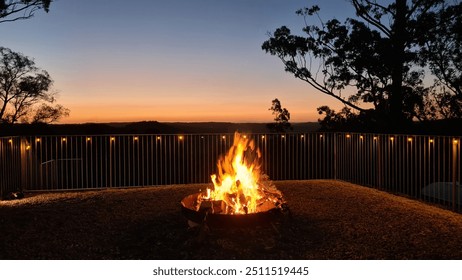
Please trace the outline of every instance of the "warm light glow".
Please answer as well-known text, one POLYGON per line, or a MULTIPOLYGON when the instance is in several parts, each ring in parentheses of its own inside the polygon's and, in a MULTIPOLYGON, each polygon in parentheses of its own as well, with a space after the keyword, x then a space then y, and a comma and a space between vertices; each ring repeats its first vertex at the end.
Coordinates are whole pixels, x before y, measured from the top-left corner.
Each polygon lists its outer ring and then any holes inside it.
POLYGON ((133 139, 134 141, 138 141, 139 139, 136 135, 133 139))
POLYGON ((431 139, 430 138, 429 143, 433 143, 434 141, 435 140, 431 139))
POLYGON ((11 139, 8 140, 9 143, 13 143, 13 140, 11 139))
POLYGON ((321 133, 320 138, 323 138, 323 134, 322 135, 321 133))
POLYGON ((390 141, 393 141, 394 139, 394 137, 390 137, 390 141))
POLYGON ((62 142, 66 142, 67 140, 68 139, 64 137, 60 140, 62 140, 62 142))
POLYGON ((282 135, 281 138, 285 138, 285 135, 282 135))
POLYGON ((36 138, 36 142, 40 142, 42 140, 40 138, 36 138))
POLYGON ((301 135, 302 140, 304 137, 304 135, 301 135))
POLYGON ((377 137, 373 137, 373 140, 376 141, 377 141, 378 138, 377 137))
POLYGON ((243 138, 246 139, 248 137, 245 135, 243 135, 243 138))
POLYGON ((412 142, 413 139, 410 137, 406 139, 409 141, 407 142, 412 142))
POLYGON ((157 136, 157 140, 161 140, 161 137, 159 136, 157 136))
POLYGON ((179 140, 183 140, 185 138, 183 136, 179 136, 178 138, 179 140))
POLYGON ((26 150, 30 150, 31 146, 29 145, 27 145, 26 148, 26 150))
POLYGON ((111 141, 115 141, 115 137, 111 137, 110 139, 111 141))
POLYGON ((226 136, 222 136, 222 139, 225 140, 226 138, 226 136))
POLYGON ((229 150, 228 153, 220 158, 217 164, 218 172, 210 176, 214 185, 213 189, 207 189, 207 193, 202 198, 203 200, 218 201, 222 201, 226 206, 225 214, 245 214, 258 212, 258 207, 270 202, 274 204, 282 198, 281 194, 274 186, 270 186, 263 181, 263 175, 260 170, 261 154, 253 140, 245 138, 238 133, 235 133, 233 145, 229 150))
POLYGON ((453 142, 454 144, 458 144, 456 143, 460 142, 456 139, 454 139, 453 142))
POLYGON ((348 134, 347 133, 346 138, 350 138, 351 136, 352 135, 348 134))
POLYGON ((360 139, 363 140, 365 138, 361 135, 360 134, 360 139))
POLYGON ((265 139, 265 136, 264 135, 260 138, 265 139))
POLYGON ((91 141, 91 137, 88 137, 86 138, 87 142, 91 141))

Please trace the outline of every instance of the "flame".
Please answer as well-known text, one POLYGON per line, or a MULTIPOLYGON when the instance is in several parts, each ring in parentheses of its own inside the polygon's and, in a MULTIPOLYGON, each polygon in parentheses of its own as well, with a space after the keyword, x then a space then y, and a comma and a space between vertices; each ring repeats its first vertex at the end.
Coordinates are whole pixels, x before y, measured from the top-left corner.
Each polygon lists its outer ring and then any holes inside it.
POLYGON ((265 180, 266 176, 261 171, 261 154, 258 148, 256 148, 253 140, 236 132, 234 136, 234 141, 232 146, 226 154, 219 159, 217 164, 218 174, 211 175, 211 179, 213 184, 213 189, 208 189, 202 200, 215 201, 221 201, 225 202, 225 209, 221 209, 224 214, 243 214, 259 212, 259 207, 267 202, 276 203, 281 200, 282 196, 280 192, 267 180, 265 180))

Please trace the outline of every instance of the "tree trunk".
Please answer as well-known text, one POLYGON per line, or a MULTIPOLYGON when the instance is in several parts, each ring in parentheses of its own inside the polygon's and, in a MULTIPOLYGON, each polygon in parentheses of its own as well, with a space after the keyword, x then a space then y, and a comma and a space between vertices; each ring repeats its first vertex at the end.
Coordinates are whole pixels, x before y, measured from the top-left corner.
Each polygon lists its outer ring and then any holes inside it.
POLYGON ((406 30, 406 15, 407 9, 406 0, 396 0, 396 17, 393 24, 391 37, 393 52, 391 69, 392 83, 389 99, 390 120, 395 124, 402 124, 405 119, 405 116, 403 110, 403 102, 404 98, 403 93, 403 76, 405 60, 405 50, 407 37, 406 30))

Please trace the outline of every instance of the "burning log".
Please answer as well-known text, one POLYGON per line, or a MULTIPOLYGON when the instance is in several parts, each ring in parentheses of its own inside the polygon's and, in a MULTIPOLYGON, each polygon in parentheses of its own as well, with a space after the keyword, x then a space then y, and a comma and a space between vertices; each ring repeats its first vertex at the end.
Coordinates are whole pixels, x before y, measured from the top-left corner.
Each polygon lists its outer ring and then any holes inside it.
POLYGON ((198 212, 209 212, 213 214, 222 214, 220 213, 226 214, 227 212, 227 204, 225 201, 221 200, 204 200, 200 202, 199 208, 198 212))

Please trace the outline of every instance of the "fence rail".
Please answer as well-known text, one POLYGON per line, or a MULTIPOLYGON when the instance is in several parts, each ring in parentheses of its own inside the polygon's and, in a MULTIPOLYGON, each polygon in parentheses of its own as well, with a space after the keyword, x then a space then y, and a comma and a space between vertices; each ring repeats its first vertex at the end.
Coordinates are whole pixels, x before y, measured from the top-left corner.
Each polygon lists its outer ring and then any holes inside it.
MULTIPOLYGON (((113 135, 85 136, 45 136, 0 138, 0 159, 2 166, 0 170, 0 185, 2 193, 19 188, 27 190, 67 190, 196 183, 209 183, 211 174, 215 173, 216 160, 230 148, 234 134, 186 134, 182 135, 113 135)), ((346 133, 289 133, 285 134, 250 134, 245 136, 252 138, 262 153, 262 170, 274 180, 339 179, 450 206, 459 211, 461 207, 461 157, 459 137, 346 133)))

